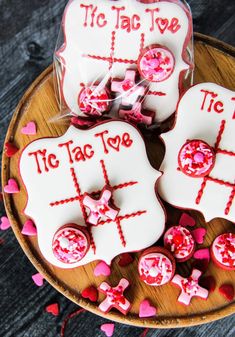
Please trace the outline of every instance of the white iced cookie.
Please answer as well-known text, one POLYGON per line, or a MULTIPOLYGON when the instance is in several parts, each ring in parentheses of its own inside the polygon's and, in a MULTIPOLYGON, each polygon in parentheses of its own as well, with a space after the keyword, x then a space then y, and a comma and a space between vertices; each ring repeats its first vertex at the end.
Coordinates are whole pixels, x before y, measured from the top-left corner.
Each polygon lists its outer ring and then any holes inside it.
MULTIPOLYGON (((192 19, 189 9, 172 0, 164 1, 159 0, 153 1, 121 0, 116 1, 106 0, 75 0, 69 2, 64 14, 63 21, 64 43, 55 55, 62 68, 60 73, 61 95, 65 103, 72 112, 80 116, 89 115, 91 111, 97 116, 109 110, 109 105, 104 102, 119 96, 118 105, 113 106, 113 114, 118 115, 119 105, 123 100, 123 91, 114 91, 113 96, 107 96, 106 83, 110 87, 110 78, 125 80, 127 69, 136 70, 140 76, 139 83, 146 89, 139 98, 135 90, 129 88, 133 94, 133 98, 127 93, 128 99, 135 107, 137 102, 143 102, 143 108, 154 113, 156 122, 162 122, 175 112, 183 75, 189 68, 186 48, 192 34, 192 19), (93 88, 92 103, 88 104, 90 88, 93 88), (101 103, 96 103, 101 98, 101 103)), ((124 91, 130 85, 123 85, 124 91)), ((137 119, 142 116, 138 112, 137 119)), ((132 109, 131 114, 135 114, 132 109)), ((132 116, 132 120, 137 118, 132 116)))
POLYGON ((209 83, 204 83, 195 86, 188 90, 179 102, 176 123, 173 129, 167 133, 162 135, 166 148, 166 154, 160 170, 164 173, 160 181, 159 192, 163 199, 176 207, 194 209, 202 212, 206 220, 209 221, 214 218, 219 217, 234 221, 235 217, 235 93, 215 84, 209 83))
POLYGON ((31 143, 24 149, 20 161, 20 171, 28 196, 28 202, 24 211, 26 215, 34 220, 38 231, 38 240, 41 251, 47 260, 58 267, 69 268, 80 266, 95 260, 102 260, 109 264, 115 256, 125 252, 138 251, 150 246, 157 241, 164 231, 165 219, 164 211, 156 196, 155 185, 160 175, 149 163, 144 142, 140 134, 136 128, 125 122, 119 121, 109 121, 87 130, 79 130, 72 126, 68 130, 62 137, 40 139, 31 143))

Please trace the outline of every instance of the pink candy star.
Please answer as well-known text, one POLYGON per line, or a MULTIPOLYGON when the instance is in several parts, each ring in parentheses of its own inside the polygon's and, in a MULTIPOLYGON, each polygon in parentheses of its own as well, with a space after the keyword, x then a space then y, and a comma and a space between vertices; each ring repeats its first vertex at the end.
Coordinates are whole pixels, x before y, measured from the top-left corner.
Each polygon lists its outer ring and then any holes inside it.
POLYGON ((207 299, 209 292, 198 284, 200 276, 201 276, 202 272, 196 269, 195 268, 192 272, 191 276, 188 278, 184 278, 179 275, 175 275, 172 281, 172 283, 180 287, 181 291, 181 293, 179 297, 178 296, 178 301, 186 305, 189 305, 193 297, 199 297, 205 299, 207 299))
POLYGON ((142 112, 142 103, 138 102, 136 102, 130 110, 126 110, 120 109, 119 112, 119 116, 125 120, 127 120, 136 123, 136 124, 141 123, 145 124, 146 125, 151 125, 153 121, 154 115, 154 113, 150 111, 144 114, 142 112))
POLYGON ((129 312, 131 306, 130 302, 126 299, 124 295, 124 291, 129 287, 129 282, 128 280, 123 278, 116 287, 112 287, 104 281, 99 287, 98 290, 104 294, 106 295, 106 299, 99 305, 99 308, 102 312, 107 313, 113 308, 115 308, 125 315, 129 312))
POLYGON ((139 97, 144 95, 145 91, 145 87, 137 83, 136 82, 136 72, 137 71, 128 69, 126 72, 125 77, 123 81, 115 79, 112 81, 111 90, 111 91, 119 93, 122 99, 122 105, 127 106, 132 105, 137 101, 139 97))
POLYGON ((87 219, 87 222, 91 224, 96 226, 101 218, 105 217, 111 219, 111 220, 115 220, 119 212, 119 209, 115 209, 115 208, 110 206, 109 204, 112 196, 112 191, 109 187, 105 187, 101 193, 100 199, 98 200, 94 199, 87 194, 84 195, 83 202, 84 206, 88 207, 90 209, 90 213, 87 219))

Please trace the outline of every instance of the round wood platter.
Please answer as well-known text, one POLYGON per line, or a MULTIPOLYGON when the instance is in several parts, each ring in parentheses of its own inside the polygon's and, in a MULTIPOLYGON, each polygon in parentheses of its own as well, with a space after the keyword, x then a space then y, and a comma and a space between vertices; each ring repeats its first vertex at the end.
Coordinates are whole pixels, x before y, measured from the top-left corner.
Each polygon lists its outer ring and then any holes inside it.
MULTIPOLYGON (((131 265, 122 268, 118 264, 118 257, 112 262, 112 275, 106 280, 113 285, 117 284, 121 277, 125 277, 133 283, 126 293, 127 297, 133 305, 129 314, 125 316, 114 310, 104 317, 126 324, 144 327, 157 328, 167 328, 188 326, 206 323, 235 313, 235 301, 228 303, 219 293, 217 288, 224 283, 231 283, 235 285, 235 273, 221 270, 211 262, 206 275, 212 275, 216 278, 217 286, 216 291, 210 294, 207 302, 197 298, 193 299, 190 306, 186 307, 176 302, 179 292, 178 288, 170 284, 160 287, 150 287, 141 282, 138 277, 137 266, 139 253, 135 253, 135 260, 131 265), (146 297, 158 308, 158 314, 155 318, 143 319, 138 318, 139 304, 146 297)), ((3 155, 2 170, 2 184, 6 186, 8 179, 15 177, 19 181, 21 192, 12 196, 5 194, 4 198, 7 214, 11 222, 15 234, 24 251, 38 271, 43 274, 49 283, 64 295, 82 307, 102 317, 97 305, 81 298, 80 291, 91 285, 97 286, 106 279, 102 277, 94 277, 93 270, 97 262, 91 263, 85 266, 69 270, 63 270, 50 265, 41 255, 36 238, 23 236, 21 231, 26 218, 22 211, 26 203, 26 194, 18 170, 20 151, 10 159, 3 155)), ((13 141, 21 150, 29 143, 35 139, 42 137, 55 136, 62 136, 68 127, 68 121, 64 120, 56 123, 48 123, 54 116, 58 115, 59 111, 53 87, 52 67, 48 67, 30 87, 20 102, 14 114, 7 133, 6 141, 13 141), (38 131, 36 136, 23 136, 20 131, 22 127, 32 120, 37 123, 38 131)), ((219 41, 200 34, 195 34, 195 61, 196 65, 195 78, 195 83, 210 81, 234 90, 235 66, 235 49, 219 41)), ((191 210, 191 214, 196 219, 198 227, 204 226, 208 229, 203 247, 209 247, 216 236, 227 231, 235 232, 234 224, 222 219, 216 219, 206 224, 202 214, 191 210)), ((155 133, 146 136, 149 159, 154 167, 158 169, 164 154, 164 148, 155 133)), ((172 225, 177 223, 182 212, 165 204, 168 217, 168 223, 172 225)), ((191 262, 178 266, 178 271, 185 276, 189 276, 191 269, 191 262)), ((105 295, 99 294, 99 303, 105 295)))

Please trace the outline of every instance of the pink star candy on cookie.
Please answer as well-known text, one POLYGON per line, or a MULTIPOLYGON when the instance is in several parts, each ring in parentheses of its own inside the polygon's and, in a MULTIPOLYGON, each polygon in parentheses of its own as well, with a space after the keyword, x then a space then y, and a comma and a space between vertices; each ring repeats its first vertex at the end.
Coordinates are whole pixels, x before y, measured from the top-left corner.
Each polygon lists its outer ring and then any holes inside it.
POLYGON ((123 278, 116 287, 111 287, 108 283, 104 282, 99 286, 98 290, 102 293, 106 295, 106 299, 99 305, 99 309, 106 314, 107 313, 113 308, 115 308, 125 315, 129 312, 131 306, 130 302, 126 299, 124 295, 124 291, 129 287, 129 282, 128 280, 123 278))
POLYGON ((112 220, 115 220, 119 212, 119 209, 115 209, 115 208, 109 205, 110 201, 112 197, 112 191, 110 188, 106 187, 102 190, 101 194, 100 199, 96 200, 91 197, 87 194, 84 195, 83 202, 84 206, 88 207, 90 209, 90 213, 87 219, 87 222, 91 224, 96 226, 101 218, 103 217, 108 218, 112 220))
POLYGON ((120 80, 114 79, 111 86, 111 91, 115 92, 120 93, 120 97, 122 98, 122 105, 126 106, 130 105, 134 105, 134 104, 138 99, 139 97, 144 95, 145 91, 145 87, 144 86, 137 83, 136 82, 136 71, 134 70, 128 69, 125 74, 125 76, 124 80, 120 80))
POLYGON ((202 272, 196 269, 193 269, 191 276, 188 278, 183 278, 183 277, 179 275, 175 275, 172 281, 172 283, 180 287, 181 291, 181 293, 179 297, 178 296, 178 301, 183 304, 188 305, 190 304, 192 298, 195 297, 199 297, 205 299, 207 299, 209 293, 208 290, 199 286, 199 279, 202 274, 202 272))

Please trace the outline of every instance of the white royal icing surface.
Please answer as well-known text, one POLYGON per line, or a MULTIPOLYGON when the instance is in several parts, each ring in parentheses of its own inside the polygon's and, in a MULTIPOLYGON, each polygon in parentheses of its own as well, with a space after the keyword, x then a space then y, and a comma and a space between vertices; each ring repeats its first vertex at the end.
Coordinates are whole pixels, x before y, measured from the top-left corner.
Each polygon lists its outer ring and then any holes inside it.
POLYGON ((62 78, 61 85, 62 95, 67 105, 72 112, 79 115, 83 115, 78 106, 78 96, 81 90, 81 83, 89 85, 98 81, 105 83, 112 77, 124 78, 126 69, 137 69, 137 63, 120 63, 115 61, 109 70, 109 62, 99 59, 88 58, 87 55, 94 55, 100 57, 112 57, 116 59, 138 60, 141 48, 141 37, 144 33, 143 49, 154 44, 160 44, 170 49, 175 58, 175 69, 169 78, 163 82, 149 83, 149 91, 165 92, 165 96, 148 95, 144 101, 143 108, 156 112, 156 121, 161 122, 168 118, 175 111, 179 95, 180 79, 182 71, 188 70, 189 66, 184 60, 185 49, 192 32, 192 23, 189 11, 173 1, 156 1, 156 3, 144 3, 134 0, 120 0, 116 1, 104 0, 74 0, 69 2, 63 18, 63 27, 65 38, 64 44, 56 53, 56 57, 62 66, 62 78), (128 22, 132 22, 134 29, 128 32, 128 28, 120 28, 128 22), (92 6, 93 10, 97 7, 92 20, 92 8, 87 9, 81 5, 92 6), (125 7, 123 11, 112 10, 113 6, 120 8, 125 7), (116 33, 112 51, 112 32, 116 33))
POLYGON ((163 234, 165 222, 165 214, 156 196, 155 188, 156 180, 160 177, 160 173, 149 164, 143 139, 137 129, 126 122, 116 121, 110 121, 85 131, 71 126, 63 136, 58 138, 45 138, 34 141, 25 148, 20 159, 20 172, 28 194, 28 202, 24 213, 33 219, 37 225, 39 246, 44 256, 50 263, 63 268, 70 268, 72 266, 59 262, 55 257, 52 250, 52 240, 55 233, 60 227, 70 223, 74 223, 81 226, 86 226, 79 200, 51 207, 50 203, 78 196, 71 172, 73 168, 82 193, 90 193, 104 189, 105 181, 100 161, 103 159, 111 187, 121 184, 132 182, 137 182, 124 188, 114 189, 113 196, 115 206, 120 208, 119 216, 145 211, 141 215, 123 219, 120 223, 126 243, 125 248, 120 238, 116 222, 112 220, 108 223, 92 227, 92 233, 96 247, 96 253, 90 248, 84 259, 76 263, 72 267, 80 266, 95 260, 103 260, 109 264, 114 257, 122 253, 141 250, 152 245, 163 234), (85 150, 90 157, 93 150, 93 157, 82 161, 70 163, 68 152, 65 147, 59 148, 58 144, 74 140, 71 149, 79 146, 90 145, 85 150), (35 155, 28 155, 39 150, 47 150, 46 161, 49 171, 45 171, 42 157, 38 156, 41 173, 39 173, 35 155), (121 145, 119 152, 110 145, 117 146, 119 137, 123 138, 123 134, 128 134, 133 143, 127 143, 129 147, 121 145), (104 131, 108 131, 104 136, 107 149, 105 153, 101 137, 95 135, 104 131), (53 168, 48 166, 48 159, 50 154, 54 154, 54 158, 50 157, 52 165, 59 167, 53 168), (108 140, 112 137, 116 140, 108 140))
POLYGON ((182 98, 179 103, 175 127, 167 133, 162 135, 166 148, 166 154, 160 169, 164 173, 159 184, 159 193, 164 200, 177 207, 183 208, 194 209, 202 212, 207 222, 216 217, 221 217, 233 221, 235 220, 235 131, 235 114, 234 110, 235 106, 235 93, 215 84, 209 83, 204 83, 192 87, 182 98), (201 197, 198 196, 205 178, 193 178, 186 175, 178 169, 178 154, 182 146, 189 140, 198 139, 204 141, 214 148, 217 142, 217 137, 224 126, 224 130, 221 134, 221 139, 218 145, 219 149, 215 149, 216 153, 215 165, 207 178, 201 197), (207 97, 205 91, 209 91, 207 97), (199 198, 198 203, 195 201, 199 198))

